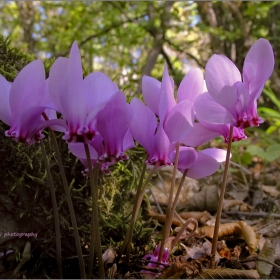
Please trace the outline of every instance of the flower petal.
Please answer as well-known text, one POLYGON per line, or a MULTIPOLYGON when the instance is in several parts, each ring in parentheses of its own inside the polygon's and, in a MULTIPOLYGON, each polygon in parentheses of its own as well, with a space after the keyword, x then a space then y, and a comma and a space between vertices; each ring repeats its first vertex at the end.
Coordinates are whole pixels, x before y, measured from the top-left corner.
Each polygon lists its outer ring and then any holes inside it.
POLYGON ((193 126, 194 120, 192 105, 188 100, 183 100, 183 101, 174 106, 168 114, 164 125, 164 129, 171 143, 173 143, 181 141, 191 130, 193 126))
POLYGON ((131 132, 129 128, 125 134, 123 142, 123 151, 125 151, 135 147, 135 145, 133 137, 131 132))
MULTIPOLYGON (((198 156, 196 151, 194 148, 188 147, 180 147, 179 153, 178 168, 180 170, 185 170, 190 168, 196 161, 198 156)), ((170 156, 171 159, 174 163, 176 153, 175 150, 173 150, 170 156)))
POLYGON ((241 75, 239 71, 233 62, 225 56, 221 55, 214 54, 209 60, 206 66, 205 71, 205 79, 207 88, 209 93, 214 100, 218 102, 221 92, 222 88, 226 85, 231 86, 236 82, 241 80, 241 75))
POLYGON ((248 87, 253 99, 258 99, 262 91, 265 82, 268 80, 272 73, 274 68, 274 55, 272 47, 270 43, 265 39, 261 38, 254 43, 247 54, 244 62, 243 75, 244 82, 248 87), (253 67, 254 71, 251 71, 253 67))
POLYGON ((196 114, 198 118, 210 123, 215 124, 230 124, 235 122, 235 120, 233 116, 227 109, 220 105, 215 102, 211 97, 209 93, 203 93, 196 98, 194 104, 194 109, 196 114))
MULTIPOLYGON (((204 144, 212 139, 221 135, 219 132, 210 130, 205 127, 200 123, 195 123, 189 134, 182 140, 181 141, 183 144, 194 147, 197 147, 204 144)), ((210 125, 215 126, 217 125, 210 124, 210 125)), ((224 125, 220 125, 218 126, 222 126, 224 125)))
MULTIPOLYGON (((226 152, 227 154, 226 150, 219 149, 215 148, 208 148, 206 149, 205 149, 201 151, 200 152, 205 154, 213 158, 218 162, 220 163, 225 162, 226 158, 226 152)), ((231 155, 230 156, 231 158, 231 155)))
POLYGON ((180 84, 178 90, 178 95, 177 93, 178 98, 178 102, 188 99, 192 105, 197 96, 203 92, 204 84, 204 80, 202 71, 198 68, 192 68, 183 79, 180 84))
POLYGON ((115 93, 119 91, 118 87, 108 76, 101 72, 90 73, 84 80, 83 83, 83 89, 85 93, 85 95, 87 106, 87 112, 89 112, 98 105, 108 101, 115 93))
POLYGON ((103 138, 106 152, 108 157, 114 157, 118 158, 123 152, 122 145, 123 147, 123 140, 128 128, 132 118, 132 114, 131 109, 126 102, 125 94, 119 91, 108 101, 104 107, 98 114, 96 118, 97 120, 96 126, 98 131, 103 138))
POLYGON ((210 175, 214 173, 219 169, 220 163, 215 159, 210 156, 209 156, 202 152, 198 152, 198 156, 197 159, 193 165, 189 168, 187 173, 187 177, 194 179, 198 179, 203 178, 210 175))
POLYGON ((146 104, 155 114, 159 116, 159 102, 160 98, 161 82, 160 82, 154 78, 147 76, 143 76, 142 81, 142 93, 144 101, 146 104))
POLYGON ((43 63, 39 60, 35 60, 24 67, 19 73, 12 84, 10 91, 9 100, 12 117, 13 119, 17 119, 22 112, 23 109, 29 106, 39 105, 44 95, 45 91, 45 72, 43 63))
POLYGON ((155 133, 157 126, 157 122, 156 117, 153 111, 137 98, 133 98, 130 104, 132 108, 133 112, 133 117, 130 126, 131 132, 135 140, 142 146, 146 149, 147 153, 151 156, 153 152, 154 148, 154 139, 155 133))
POLYGON ((11 86, 12 84, 5 79, 1 74, 0 77, 0 120, 10 126, 12 122, 12 118, 9 101, 9 97, 11 86))
POLYGON ((161 122, 164 122, 166 117, 169 112, 176 104, 176 102, 174 96, 174 91, 173 84, 168 73, 167 64, 165 63, 164 67, 164 71, 161 86, 160 96, 159 105, 159 117, 161 122))
MULTIPOLYGON (((72 143, 68 143, 68 147, 71 153, 77 157, 77 158, 82 159, 87 159, 85 151, 84 143, 79 142, 75 143, 70 142, 72 143)), ((98 155, 95 149, 90 145, 88 145, 90 154, 90 158, 93 159, 97 159, 98 157, 98 155)))

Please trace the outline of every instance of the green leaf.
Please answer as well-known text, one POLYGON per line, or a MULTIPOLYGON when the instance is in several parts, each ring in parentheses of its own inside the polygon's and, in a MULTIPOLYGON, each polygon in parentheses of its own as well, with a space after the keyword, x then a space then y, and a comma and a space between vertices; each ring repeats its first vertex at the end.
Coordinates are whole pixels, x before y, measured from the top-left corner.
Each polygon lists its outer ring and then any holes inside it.
POLYGON ((260 147, 255 145, 249 145, 246 150, 249 153, 253 156, 257 156, 263 158, 265 158, 266 154, 264 150, 260 147))
POLYGON ((263 91, 263 93, 269 97, 272 102, 276 105, 279 110, 280 110, 280 101, 271 89, 265 88, 263 91))
POLYGON ((259 107, 258 110, 259 113, 263 113, 263 115, 262 116, 266 118, 268 117, 273 118, 280 119, 280 113, 277 111, 270 108, 264 107, 259 107))
POLYGON ((277 159, 278 158, 280 158, 280 144, 274 144, 270 146, 269 146, 266 151, 265 155, 265 159, 270 162, 271 162, 277 159))

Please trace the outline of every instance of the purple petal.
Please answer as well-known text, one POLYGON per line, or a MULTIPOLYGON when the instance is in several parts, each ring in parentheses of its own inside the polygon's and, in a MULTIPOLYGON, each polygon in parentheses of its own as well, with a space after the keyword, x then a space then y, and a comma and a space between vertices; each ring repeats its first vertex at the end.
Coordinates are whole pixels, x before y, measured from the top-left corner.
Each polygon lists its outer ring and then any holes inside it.
POLYGON ((49 77, 48 79, 48 83, 50 98, 52 102, 56 107, 58 112, 62 112, 62 106, 60 102, 59 96, 64 93, 65 95, 66 89, 66 82, 67 84, 66 77, 66 72, 68 67, 69 59, 64 57, 60 57, 55 60, 55 61, 50 69, 49 77))
POLYGON ((203 93, 197 97, 194 103, 194 109, 196 114, 198 118, 210 123, 215 124, 230 124, 235 122, 235 120, 233 116, 227 109, 220 105, 215 102, 208 93, 203 93))
POLYGON ((15 79, 11 87, 10 91, 9 100, 12 118, 16 120, 21 113, 23 109, 29 106, 34 106, 39 105, 44 95, 45 91, 45 72, 43 63, 39 60, 35 60, 24 67, 19 73, 15 79))
POLYGON ((133 117, 130 126, 131 132, 135 140, 142 146, 146 149, 147 153, 151 156, 154 149, 154 141, 153 141, 155 133, 157 126, 157 122, 156 117, 154 113, 150 108, 145 105, 137 98, 133 98, 130 104, 132 108, 133 112, 133 117))
POLYGON ((161 82, 160 82, 154 78, 147 76, 143 76, 142 81, 142 93, 144 101, 149 108, 157 115, 159 116, 159 104, 160 96, 161 82))
POLYGON ((206 66, 205 71, 205 75, 206 85, 209 93, 214 100, 218 102, 221 92, 222 88, 227 85, 230 86, 234 85, 234 83, 241 80, 241 75, 239 71, 235 65, 231 60, 226 57, 222 55, 213 55, 209 60, 206 66))
POLYGON ((43 123, 41 116, 42 113, 45 109, 45 107, 33 106, 34 107, 29 107, 22 110, 21 114, 17 120, 12 123, 11 127, 8 131, 4 132, 7 137, 11 137, 15 140, 21 142, 23 142, 29 145, 40 142, 40 139, 44 138, 44 136, 40 131, 41 129, 40 124, 43 123))
MULTIPOLYGON (((235 108, 237 100, 237 90, 235 86, 236 85, 231 86, 227 86, 227 85, 223 87, 219 96, 219 97, 216 98, 220 100, 219 101, 218 103, 228 110, 234 117, 235 115, 235 108)), ((238 82, 235 84, 240 83, 242 82, 238 82)), ((216 101, 217 103, 217 100, 216 101)))
POLYGON ((98 113, 97 117, 97 122, 96 126, 98 131, 103 138, 106 152, 108 157, 120 157, 123 153, 122 147, 125 134, 126 133, 132 118, 131 119, 131 114, 130 107, 127 106, 126 99, 124 93, 119 91, 108 101, 102 110, 98 113))
POLYGON ((129 128, 125 134, 123 142, 123 151, 125 151, 135 147, 135 145, 133 137, 131 132, 129 128))
MULTIPOLYGON (((84 143, 80 143, 82 142, 78 143, 68 143, 68 147, 71 153, 80 159, 87 159, 84 146, 84 143)), ((98 155, 95 149, 90 145, 88 145, 90 154, 90 158, 96 160, 98 157, 98 155)))
POLYGON ((1 74, 0 77, 0 120, 10 126, 12 122, 12 118, 9 101, 9 96, 11 87, 11 83, 6 80, 1 74))
POLYGON ((174 90, 173 85, 170 79, 170 77, 168 73, 167 64, 165 63, 164 67, 164 71, 161 86, 160 96, 159 105, 159 117, 161 122, 164 122, 166 117, 169 112, 176 104, 176 102, 174 96, 174 90))
MULTIPOLYGON (((193 128, 192 128, 190 132, 181 142, 186 145, 194 147, 197 147, 204 144, 205 143, 216 137, 220 136, 221 134, 220 132, 214 131, 205 127, 200 123, 195 123, 193 128)), ((212 126, 225 126, 223 125, 217 125, 209 124, 212 126)))
POLYGON ((87 112, 89 112, 98 105, 108 101, 115 93, 119 91, 118 86, 113 82, 111 80, 108 76, 101 72, 96 72, 90 74, 84 79, 83 84, 87 106, 87 112))
POLYGON ((189 168, 187 173, 187 177, 194 179, 198 179, 203 178, 207 176, 211 175, 217 171, 220 165, 220 163, 215 159, 209 156, 204 153, 200 152, 198 152, 198 156, 196 162, 189 168))
POLYGON ((262 38, 255 42, 247 54, 244 62, 243 75, 244 83, 249 87, 249 91, 251 94, 253 99, 258 99, 262 91, 265 82, 268 80, 272 73, 274 68, 274 55, 272 47, 270 43, 265 39, 262 38), (254 69, 254 71, 251 70, 254 69))
MULTIPOLYGON (((197 158, 197 154, 196 150, 190 147, 180 147, 179 154, 178 169, 180 170, 184 170, 188 169, 196 162, 197 158)), ((177 152, 173 151, 172 152, 170 156, 171 159, 174 163, 176 153, 177 152)))
POLYGON ((225 162, 226 158, 226 152, 227 154, 226 150, 219 149, 215 148, 207 148, 209 149, 205 149, 201 151, 200 152, 205 154, 213 158, 218 162, 220 163, 225 162))
POLYGON ((164 125, 164 129, 171 143, 175 143, 181 141, 191 130, 193 126, 194 120, 192 105, 188 100, 185 100, 175 105, 168 114, 164 125))
POLYGON ((153 163, 159 162, 161 166, 162 165, 172 165, 172 163, 170 159, 170 155, 171 149, 170 141, 163 128, 162 125, 160 125, 154 138, 154 151, 153 155, 150 159, 150 162, 153 163))
POLYGON ((183 79, 180 84, 178 90, 178 102, 188 99, 192 105, 197 96, 203 92, 204 82, 203 74, 201 70, 198 68, 193 68, 195 69, 191 69, 183 79))
POLYGON ((82 85, 83 81, 83 73, 80 53, 76 41, 72 45, 70 52, 69 59, 66 72, 65 85, 65 92, 60 92, 59 97, 59 101, 61 105, 63 110, 62 114, 64 119, 67 119, 69 127, 69 134, 77 134, 81 135, 83 132, 83 128, 86 111, 85 97, 84 97, 82 85))

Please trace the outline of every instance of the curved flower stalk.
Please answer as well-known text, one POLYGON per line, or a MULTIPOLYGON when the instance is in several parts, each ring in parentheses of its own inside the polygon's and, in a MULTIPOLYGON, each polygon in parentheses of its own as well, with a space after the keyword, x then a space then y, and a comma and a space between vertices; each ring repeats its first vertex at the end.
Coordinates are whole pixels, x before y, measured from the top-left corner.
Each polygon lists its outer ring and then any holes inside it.
POLYGON ((206 84, 208 92, 202 94, 197 97, 194 103, 195 110, 200 119, 210 123, 219 124, 229 124, 236 127, 243 128, 257 126, 264 121, 257 115, 257 100, 261 94, 265 83, 272 74, 274 66, 274 56, 272 48, 269 42, 264 39, 260 39, 253 44, 245 59, 242 74, 242 78, 239 71, 232 61, 222 55, 213 55, 209 60, 206 66, 205 73, 206 84))
POLYGON ((110 80, 110 78, 101 72, 90 73, 84 80, 80 52, 75 40, 71 48, 69 58, 60 57, 55 61, 50 70, 49 81, 49 86, 52 103, 53 103, 56 110, 62 114, 63 119, 66 124, 66 130, 63 137, 67 142, 87 142, 93 139, 96 133, 96 116, 106 103, 118 90, 118 88, 116 84, 110 80))

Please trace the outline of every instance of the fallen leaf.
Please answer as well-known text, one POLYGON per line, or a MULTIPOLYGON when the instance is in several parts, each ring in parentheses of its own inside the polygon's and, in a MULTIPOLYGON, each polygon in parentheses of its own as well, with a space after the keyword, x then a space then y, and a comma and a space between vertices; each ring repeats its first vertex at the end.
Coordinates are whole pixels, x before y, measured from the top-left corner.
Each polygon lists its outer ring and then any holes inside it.
MULTIPOLYGON (((240 225, 236 222, 232 223, 229 223, 221 224, 219 227, 218 237, 221 238, 232 235, 239 236, 241 233, 241 229, 240 225)), ((199 229, 198 228, 198 233, 206 236, 210 238, 213 238, 214 230, 214 226, 205 226, 199 229)))
POLYGON ((193 278, 196 279, 259 279, 260 277, 257 271, 255 270, 244 270, 230 269, 226 268, 226 269, 219 268, 211 270, 212 269, 210 269, 200 272, 193 278))
POLYGON ((194 218, 202 225, 206 223, 206 222, 212 218, 212 216, 206 211, 202 212, 183 212, 179 213, 179 215, 182 219, 187 220, 190 218, 194 218))
POLYGON ((256 268, 262 279, 263 278, 267 278, 270 274, 273 267, 272 265, 261 260, 265 260, 269 262, 274 262, 274 248, 273 248, 270 240, 268 239, 266 239, 266 241, 262 249, 259 254, 258 259, 258 260, 256 263, 256 268))
POLYGON ((243 236, 245 241, 248 246, 248 248, 251 255, 255 250, 256 249, 258 244, 258 240, 256 237, 256 235, 254 229, 250 226, 244 221, 239 221, 238 223, 240 226, 242 233, 243 236))
POLYGON ((264 192, 275 198, 278 197, 279 197, 280 193, 280 191, 277 190, 276 186, 267 186, 263 185, 262 188, 264 192))

